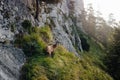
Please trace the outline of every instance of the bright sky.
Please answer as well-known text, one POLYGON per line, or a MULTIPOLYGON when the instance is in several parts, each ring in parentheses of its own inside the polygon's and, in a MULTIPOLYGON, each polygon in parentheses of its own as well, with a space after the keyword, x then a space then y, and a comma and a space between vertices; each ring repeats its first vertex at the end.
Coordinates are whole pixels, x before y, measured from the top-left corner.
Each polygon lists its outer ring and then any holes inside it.
POLYGON ((108 15, 111 13, 113 13, 115 18, 115 19, 120 21, 120 0, 84 0, 84 3, 85 9, 89 3, 92 3, 94 10, 99 11, 103 14, 103 17, 107 20, 108 19, 108 15))

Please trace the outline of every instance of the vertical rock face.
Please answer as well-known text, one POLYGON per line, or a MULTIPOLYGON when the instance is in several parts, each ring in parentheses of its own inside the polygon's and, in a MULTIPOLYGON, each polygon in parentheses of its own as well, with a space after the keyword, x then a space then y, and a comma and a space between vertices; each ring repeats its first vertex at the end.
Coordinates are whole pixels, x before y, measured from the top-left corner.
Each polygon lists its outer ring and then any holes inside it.
POLYGON ((77 46, 79 50, 81 50, 82 51, 80 38, 79 37, 77 33, 78 28, 79 29, 82 29, 82 25, 80 21, 80 16, 81 12, 84 8, 83 7, 83 1, 81 0, 62 0, 64 1, 57 3, 59 4, 51 4, 43 2, 40 3, 39 21, 34 19, 34 16, 35 10, 33 9, 35 2, 34 2, 31 0, 12 0, 14 1, 6 0, 2 0, 0 1, 2 5, 0 5, 0 10, 1 8, 0 15, 0 30, 3 30, 1 31, 0 32, 0 37, 1 39, 6 38, 3 40, 8 39, 10 40, 13 39, 14 33, 13 33, 10 31, 11 25, 14 25, 18 28, 15 31, 16 34, 17 32, 17 30, 22 28, 21 27, 20 23, 24 20, 27 19, 31 21, 33 25, 42 26, 47 25, 45 24, 50 25, 50 26, 53 31, 54 37, 70 51, 75 53, 77 54, 76 50, 75 50, 74 46, 77 46), (4 31, 4 29, 7 30, 9 31, 4 31), (9 35, 9 36, 7 35, 8 33, 9 35), (77 40, 77 44, 76 42, 77 40), (79 3, 81 4, 78 4, 79 3))
MULTIPOLYGON (((30 19, 30 15, 27 11, 26 13, 27 8, 23 5, 25 4, 20 3, 19 0, 0 0, 0 80, 19 80, 20 72, 22 66, 25 62, 25 57, 23 52, 21 51, 23 50, 18 49, 8 45, 3 45, 5 41, 10 41, 14 40, 14 34, 17 33, 17 29, 18 29, 22 28, 20 27, 20 23, 24 20, 24 18, 28 19, 32 20, 33 19, 30 19), (15 32, 11 32, 11 26, 15 26, 14 25, 18 28, 15 29, 15 32)), ((35 21, 31 21, 33 22, 35 21)))
POLYGON ((25 61, 25 57, 22 51, 22 50, 9 46, 1 46, 0 49, 0 80, 18 80, 20 75, 20 72, 19 72, 21 68, 25 61))
MULTIPOLYGON (((75 47, 80 50, 82 51, 81 42, 78 32, 78 29, 82 29, 82 25, 80 20, 80 16, 81 12, 84 8, 83 7, 83 1, 81 0, 62 0, 64 1, 57 3, 59 4, 51 4, 43 2, 41 2, 39 7, 40 9, 39 16, 39 20, 37 20, 33 17, 35 17, 35 8, 34 3, 35 5, 35 0, 0 0, 0 43, 1 43, 7 40, 10 41, 14 40, 14 34, 18 33, 18 30, 22 29, 21 25, 21 21, 22 22, 27 19, 31 21, 33 25, 42 26, 47 25, 45 24, 49 25, 53 32, 54 38, 54 39, 58 41, 63 45, 64 45, 66 49, 67 49, 71 52, 75 53, 77 56, 78 54, 76 50, 75 47), (15 27, 15 29, 13 33, 11 30, 11 29, 14 25, 15 27)), ((19 74, 20 76, 19 72, 20 68, 25 61, 25 56, 24 56, 22 51, 13 47, 2 47, 1 45, 0 50, 0 80, 18 80, 19 74)))
POLYGON ((79 20, 81 11, 83 10, 83 6, 84 5, 79 5, 78 2, 81 2, 81 4, 82 4, 82 1, 83 0, 63 0, 63 1, 55 5, 51 4, 47 4, 44 6, 43 7, 41 3, 41 11, 39 15, 42 16, 38 19, 40 19, 40 24, 41 26, 46 24, 43 23, 45 23, 49 24, 53 31, 54 37, 70 51, 75 53, 77 56, 76 48, 75 50, 74 46, 77 46, 79 50, 81 50, 82 52, 81 41, 78 35, 77 28, 81 28, 82 26, 81 22, 79 20), (49 10, 48 14, 47 12, 46 14, 46 10, 49 10))

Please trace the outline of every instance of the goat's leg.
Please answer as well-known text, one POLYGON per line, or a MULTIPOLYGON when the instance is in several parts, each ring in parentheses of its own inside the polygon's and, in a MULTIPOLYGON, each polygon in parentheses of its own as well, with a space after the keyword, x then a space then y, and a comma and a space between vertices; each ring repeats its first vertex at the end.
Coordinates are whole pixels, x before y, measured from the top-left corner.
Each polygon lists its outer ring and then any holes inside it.
POLYGON ((49 57, 51 57, 51 53, 49 53, 49 57))
POLYGON ((54 52, 52 52, 51 56, 53 59, 54 55, 54 52))

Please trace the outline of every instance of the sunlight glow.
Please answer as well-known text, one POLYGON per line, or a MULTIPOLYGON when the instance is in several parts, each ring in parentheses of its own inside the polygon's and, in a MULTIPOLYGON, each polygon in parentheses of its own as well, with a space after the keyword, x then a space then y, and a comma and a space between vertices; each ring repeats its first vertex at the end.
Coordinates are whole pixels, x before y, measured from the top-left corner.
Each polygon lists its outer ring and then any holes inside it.
POLYGON ((103 17, 107 20, 108 20, 108 16, 111 12, 112 13, 114 14, 114 18, 118 21, 120 21, 120 0, 84 0, 85 9, 86 7, 87 9, 87 5, 90 3, 92 3, 93 7, 95 11, 100 11, 103 15, 103 17))

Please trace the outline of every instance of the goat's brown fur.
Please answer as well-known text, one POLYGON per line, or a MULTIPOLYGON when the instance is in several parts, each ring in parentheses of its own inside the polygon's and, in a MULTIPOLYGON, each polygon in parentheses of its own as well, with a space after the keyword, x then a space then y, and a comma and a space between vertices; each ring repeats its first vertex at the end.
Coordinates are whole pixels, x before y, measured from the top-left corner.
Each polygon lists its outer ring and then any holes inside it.
POLYGON ((53 45, 48 45, 46 48, 46 52, 48 53, 50 57, 53 55, 54 55, 54 50, 57 46, 57 43, 53 45))

